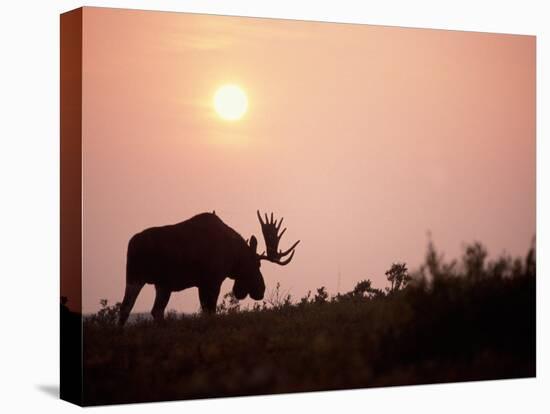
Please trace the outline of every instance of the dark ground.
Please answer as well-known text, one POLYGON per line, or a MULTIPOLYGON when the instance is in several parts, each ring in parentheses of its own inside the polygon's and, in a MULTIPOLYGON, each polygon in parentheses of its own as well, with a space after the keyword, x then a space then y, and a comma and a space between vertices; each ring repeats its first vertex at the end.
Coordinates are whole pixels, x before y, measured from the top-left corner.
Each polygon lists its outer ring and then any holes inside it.
POLYGON ((369 289, 329 298, 321 290, 314 296, 297 304, 281 301, 272 309, 241 311, 231 308, 216 316, 169 317, 163 326, 158 326, 149 320, 138 321, 119 330, 115 324, 116 307, 106 307, 101 315, 87 319, 84 324, 84 404, 88 405, 263 394, 448 382, 531 377, 536 375, 535 288, 534 254, 531 250, 525 261, 507 259, 485 264, 465 256, 461 273, 454 271, 452 265, 438 264, 436 252, 428 252, 426 265, 416 276, 418 280, 430 272, 433 283, 417 282, 390 293, 369 289))

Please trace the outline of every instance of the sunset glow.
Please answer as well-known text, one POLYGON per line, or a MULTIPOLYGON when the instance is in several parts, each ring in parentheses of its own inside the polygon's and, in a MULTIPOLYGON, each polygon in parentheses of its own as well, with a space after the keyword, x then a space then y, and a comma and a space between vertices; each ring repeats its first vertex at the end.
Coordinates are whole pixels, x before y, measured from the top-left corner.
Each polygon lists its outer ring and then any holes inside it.
MULTIPOLYGON (((386 286, 385 272, 394 261, 405 262, 414 270, 424 257, 428 232, 447 259, 461 256, 463 243, 480 239, 491 253, 524 254, 535 233, 535 37, 325 23, 85 8, 83 57, 85 73, 82 86, 83 196, 83 312, 96 312, 103 297, 116 304, 124 294, 126 256, 129 239, 144 228, 176 223, 202 212, 213 212, 245 238, 255 235, 265 249, 255 211, 275 211, 290 224, 284 240, 303 240, 291 266, 262 265, 268 291, 279 283, 297 299, 316 287, 325 286, 330 294, 350 291, 359 279, 370 278, 375 286, 386 286)), ((188 289, 171 297, 168 307, 188 313, 200 309, 196 291, 188 289)), ((137 300, 134 311, 150 311, 155 291, 147 285, 137 300)), ((228 281, 222 288, 221 295, 231 287, 228 281)))
POLYGON ((217 90, 214 99, 214 107, 219 116, 225 120, 235 121, 241 119, 247 111, 248 105, 248 100, 244 91, 238 85, 224 85, 217 90))

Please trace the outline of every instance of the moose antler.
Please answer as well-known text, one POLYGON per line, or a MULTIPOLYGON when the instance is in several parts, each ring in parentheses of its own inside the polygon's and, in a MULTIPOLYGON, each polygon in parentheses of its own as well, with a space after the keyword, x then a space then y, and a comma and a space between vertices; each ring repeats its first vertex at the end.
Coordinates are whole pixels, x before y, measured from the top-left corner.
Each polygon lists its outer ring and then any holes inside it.
POLYGON ((262 232, 264 237, 266 248, 266 252, 257 256, 262 260, 267 260, 280 265, 287 265, 293 258, 295 251, 295 247, 299 244, 300 240, 296 242, 288 249, 286 251, 278 250, 278 246, 281 238, 287 229, 285 228, 279 233, 284 217, 277 222, 272 212, 269 219, 266 212, 264 222, 258 209, 257 215, 261 225, 262 232), (289 254, 291 255, 284 260, 282 259, 289 254))

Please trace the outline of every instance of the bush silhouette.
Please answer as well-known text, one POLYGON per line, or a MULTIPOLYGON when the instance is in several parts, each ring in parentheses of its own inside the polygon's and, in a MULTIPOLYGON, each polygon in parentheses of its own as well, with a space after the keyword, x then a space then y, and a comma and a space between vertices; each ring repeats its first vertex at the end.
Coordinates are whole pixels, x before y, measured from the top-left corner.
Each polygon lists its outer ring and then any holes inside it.
POLYGON ((118 322, 119 315, 120 311, 121 303, 119 302, 114 305, 108 306, 108 299, 101 299, 100 301, 101 309, 95 314, 87 318, 87 322, 98 325, 103 326, 115 326, 118 322))
POLYGON ((405 263, 394 263, 389 270, 385 272, 387 279, 390 283, 390 287, 386 288, 387 293, 393 293, 400 290, 401 288, 405 288, 412 278, 409 276, 407 267, 405 263))

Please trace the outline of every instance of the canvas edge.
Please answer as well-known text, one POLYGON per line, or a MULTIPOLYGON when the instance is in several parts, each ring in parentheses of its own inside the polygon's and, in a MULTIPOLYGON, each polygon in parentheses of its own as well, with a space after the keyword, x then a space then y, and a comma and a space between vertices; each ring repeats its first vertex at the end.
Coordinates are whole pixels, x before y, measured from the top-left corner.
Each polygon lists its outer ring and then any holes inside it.
POLYGON ((66 301, 62 300, 60 311, 60 398, 77 405, 82 405, 82 283, 82 273, 82 47, 83 9, 79 8, 60 15, 60 172, 60 297, 65 296, 66 301))

